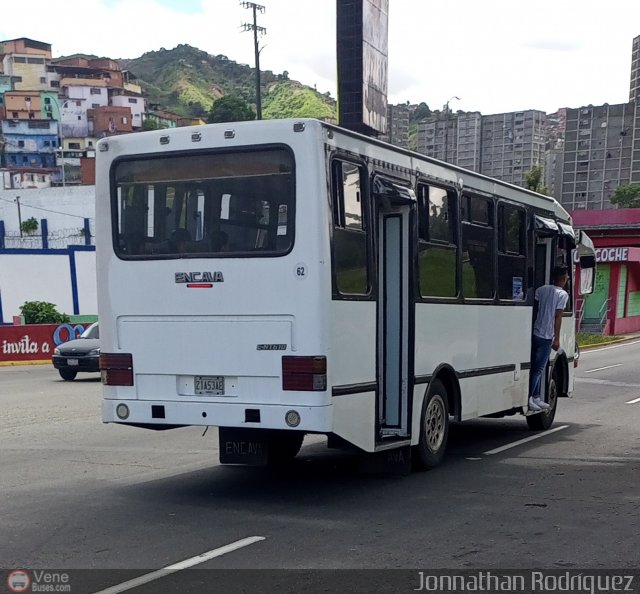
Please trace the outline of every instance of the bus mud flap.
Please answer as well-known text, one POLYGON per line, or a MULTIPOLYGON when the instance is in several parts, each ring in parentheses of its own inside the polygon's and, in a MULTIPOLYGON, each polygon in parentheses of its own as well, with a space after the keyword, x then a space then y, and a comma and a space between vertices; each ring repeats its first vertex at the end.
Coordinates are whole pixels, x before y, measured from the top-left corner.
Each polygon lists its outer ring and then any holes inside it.
POLYGON ((267 466, 269 459, 269 440, 267 431, 257 429, 229 428, 219 427, 219 458, 221 464, 237 464, 255 466, 267 466))
POLYGON ((361 472, 369 474, 387 474, 404 476, 410 474, 412 469, 411 456, 411 448, 407 446, 371 453, 362 453, 359 458, 359 463, 358 468, 361 472))

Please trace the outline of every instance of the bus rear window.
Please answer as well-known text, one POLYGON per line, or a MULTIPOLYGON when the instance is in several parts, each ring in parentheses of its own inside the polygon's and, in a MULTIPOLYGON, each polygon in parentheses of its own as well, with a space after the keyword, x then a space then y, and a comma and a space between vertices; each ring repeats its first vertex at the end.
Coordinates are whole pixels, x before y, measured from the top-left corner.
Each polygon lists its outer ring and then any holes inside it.
POLYGON ((277 148, 251 151, 147 157, 117 161, 113 169, 112 209, 114 222, 114 250, 119 257, 152 259, 172 257, 241 256, 274 256, 286 254, 293 246, 294 216, 294 159, 288 151, 277 148))

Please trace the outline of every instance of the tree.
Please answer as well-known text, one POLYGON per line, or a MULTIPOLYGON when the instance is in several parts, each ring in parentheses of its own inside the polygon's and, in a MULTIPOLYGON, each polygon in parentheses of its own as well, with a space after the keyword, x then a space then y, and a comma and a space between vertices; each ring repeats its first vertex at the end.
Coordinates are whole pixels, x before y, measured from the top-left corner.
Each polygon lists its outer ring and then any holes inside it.
POLYGON ((610 199, 610 202, 620 208, 640 208, 640 183, 630 183, 618 187, 613 195, 610 199))
POLYGON ((67 323, 70 321, 68 316, 57 311, 55 304, 41 301, 26 301, 20 308, 21 314, 25 319, 25 324, 67 323))
POLYGON ((425 102, 421 102, 418 106, 414 112, 412 116, 413 121, 420 121, 426 119, 430 117, 432 112, 428 106, 425 102))
POLYGON ((215 101, 208 116, 208 123, 215 123, 241 121, 246 121, 255 119, 255 114, 249 105, 242 99, 236 96, 223 96, 215 101))
POLYGON ((160 127, 156 119, 154 118, 146 118, 143 123, 142 127, 143 131, 147 131, 158 130, 160 127))
POLYGON ((548 194, 547 188, 544 185, 544 172, 541 165, 534 165, 529 171, 524 174, 524 182, 527 189, 543 194, 548 194))

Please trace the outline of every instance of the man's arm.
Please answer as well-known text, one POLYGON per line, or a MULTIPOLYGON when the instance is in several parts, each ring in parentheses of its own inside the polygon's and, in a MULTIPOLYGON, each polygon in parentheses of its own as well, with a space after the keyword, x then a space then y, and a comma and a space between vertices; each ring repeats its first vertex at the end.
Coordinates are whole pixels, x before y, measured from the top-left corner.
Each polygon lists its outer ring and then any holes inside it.
POLYGON ((552 345, 552 349, 556 351, 559 349, 560 343, 560 333, 563 314, 563 309, 559 309, 555 311, 554 324, 554 335, 552 345))

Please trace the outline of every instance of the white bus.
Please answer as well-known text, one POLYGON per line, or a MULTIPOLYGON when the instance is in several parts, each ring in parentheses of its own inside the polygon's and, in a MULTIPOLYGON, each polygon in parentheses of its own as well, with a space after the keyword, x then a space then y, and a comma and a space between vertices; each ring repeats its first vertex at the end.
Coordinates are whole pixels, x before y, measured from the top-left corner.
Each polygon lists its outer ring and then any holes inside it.
MULTIPOLYGON (((582 265, 582 292, 588 292, 594 264, 593 245, 587 236, 573 231, 568 213, 553 199, 315 120, 279 120, 189 127, 105 138, 98 143, 96 199, 98 288, 104 421, 157 430, 188 426, 219 426, 221 462, 262 464, 295 456, 305 434, 327 434, 329 446, 351 446, 362 452, 411 452, 415 463, 426 468, 439 464, 445 452, 450 422, 523 413, 531 429, 547 429, 553 421, 559 399, 572 391, 575 347, 574 297, 569 300, 562 327, 561 349, 550 361, 545 397, 551 406, 547 412, 527 413, 534 289, 547 282, 553 265, 571 265, 574 249, 582 265)), ((572 270, 569 291, 574 294, 572 270)))

